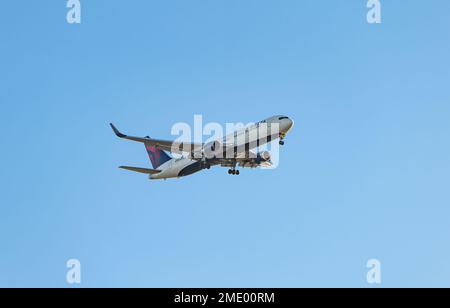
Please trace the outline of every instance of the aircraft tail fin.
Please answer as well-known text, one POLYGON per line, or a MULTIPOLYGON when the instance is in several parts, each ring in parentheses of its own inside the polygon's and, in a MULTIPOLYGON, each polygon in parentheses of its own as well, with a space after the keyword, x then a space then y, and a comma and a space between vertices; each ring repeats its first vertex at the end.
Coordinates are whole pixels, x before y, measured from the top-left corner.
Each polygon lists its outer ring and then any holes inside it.
POLYGON ((166 152, 160 149, 156 146, 152 146, 146 143, 145 142, 145 147, 149 156, 151 162, 154 169, 158 168, 165 163, 172 159, 166 152))
POLYGON ((130 140, 144 143, 146 149, 153 167, 155 169, 159 168, 163 164, 172 159, 166 152, 160 149, 160 143, 167 143, 166 141, 158 140, 154 140, 147 136, 143 138, 139 137, 129 136, 122 133, 110 122, 110 125, 116 135, 120 138, 126 139, 130 140))

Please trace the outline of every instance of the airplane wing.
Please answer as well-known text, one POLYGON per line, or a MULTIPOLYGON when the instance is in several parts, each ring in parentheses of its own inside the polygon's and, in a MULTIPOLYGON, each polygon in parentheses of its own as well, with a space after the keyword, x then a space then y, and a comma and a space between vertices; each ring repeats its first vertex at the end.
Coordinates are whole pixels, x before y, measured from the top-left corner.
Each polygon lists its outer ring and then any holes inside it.
POLYGON ((119 168, 135 172, 146 174, 157 174, 161 172, 160 170, 156 170, 143 168, 134 167, 124 166, 119 167, 119 168))
POLYGON ((246 155, 246 153, 239 153, 236 158, 236 161, 241 167, 246 168, 266 167, 270 167, 273 165, 271 159, 269 151, 264 153, 265 157, 263 157, 257 153, 253 151, 249 151, 246 155))
POLYGON ((237 163, 240 167, 247 168, 255 168, 259 167, 266 168, 272 167, 273 165, 269 152, 262 152, 258 154, 252 151, 245 153, 238 153, 235 158, 220 158, 213 161, 213 165, 220 165, 223 167, 234 167, 237 163))
POLYGON ((242 167, 245 168, 255 168, 259 167, 266 168, 272 167, 273 165, 272 161, 268 160, 266 161, 254 158, 236 158, 236 162, 242 167))
POLYGON ((202 151, 203 147, 203 144, 199 143, 177 142, 165 140, 155 139, 148 137, 140 137, 130 136, 123 134, 112 124, 110 125, 116 135, 120 138, 134 141, 144 143, 150 146, 154 146, 162 150, 178 154, 198 152, 202 151))

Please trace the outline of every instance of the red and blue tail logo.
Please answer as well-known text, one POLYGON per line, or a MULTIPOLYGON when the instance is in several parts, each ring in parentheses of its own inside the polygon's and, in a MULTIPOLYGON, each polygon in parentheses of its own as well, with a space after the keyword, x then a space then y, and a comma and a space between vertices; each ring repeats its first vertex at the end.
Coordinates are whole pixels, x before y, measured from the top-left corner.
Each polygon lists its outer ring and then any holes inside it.
POLYGON ((146 149, 153 167, 155 169, 156 169, 168 161, 172 158, 165 152, 159 149, 154 146, 150 146, 147 144, 145 144, 146 149))

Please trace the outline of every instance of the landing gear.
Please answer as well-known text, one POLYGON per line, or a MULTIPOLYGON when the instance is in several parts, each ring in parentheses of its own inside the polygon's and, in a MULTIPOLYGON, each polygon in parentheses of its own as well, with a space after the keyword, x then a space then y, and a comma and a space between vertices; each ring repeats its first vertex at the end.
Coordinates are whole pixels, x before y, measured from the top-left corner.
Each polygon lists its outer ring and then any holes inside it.
POLYGON ((229 169, 228 172, 228 174, 233 175, 240 175, 240 171, 238 170, 233 169, 229 169))
POLYGON ((284 133, 280 133, 280 137, 279 135, 280 138, 279 145, 283 146, 285 144, 284 139, 286 136, 286 134, 284 133))

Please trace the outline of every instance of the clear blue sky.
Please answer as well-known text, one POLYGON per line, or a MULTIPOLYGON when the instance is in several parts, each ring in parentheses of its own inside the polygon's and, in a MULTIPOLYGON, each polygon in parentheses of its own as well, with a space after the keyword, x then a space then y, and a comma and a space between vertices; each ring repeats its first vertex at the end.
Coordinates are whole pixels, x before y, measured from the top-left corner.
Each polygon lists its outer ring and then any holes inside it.
POLYGON ((266 287, 343 286, 366 287, 366 260, 377 257, 382 263, 383 286, 450 286, 450 91, 450 2, 446 0, 383 1, 383 25, 366 24, 366 0, 336 1, 299 0, 131 1, 82 0, 82 25, 67 25, 65 1, 3 1, 0 16, 0 126, 1 130, 0 223, 0 286, 65 286, 66 260, 77 257, 82 263, 82 286, 195 287, 266 287), (297 123, 284 148, 276 171, 243 171, 241 177, 231 176, 221 167, 180 180, 151 182, 144 176, 125 172, 116 167, 122 164, 149 166, 148 158, 142 145, 117 139, 108 126, 109 121, 129 133, 171 138, 170 129, 175 122, 192 122, 194 114, 203 114, 205 121, 253 122, 278 113, 293 117, 297 123))

